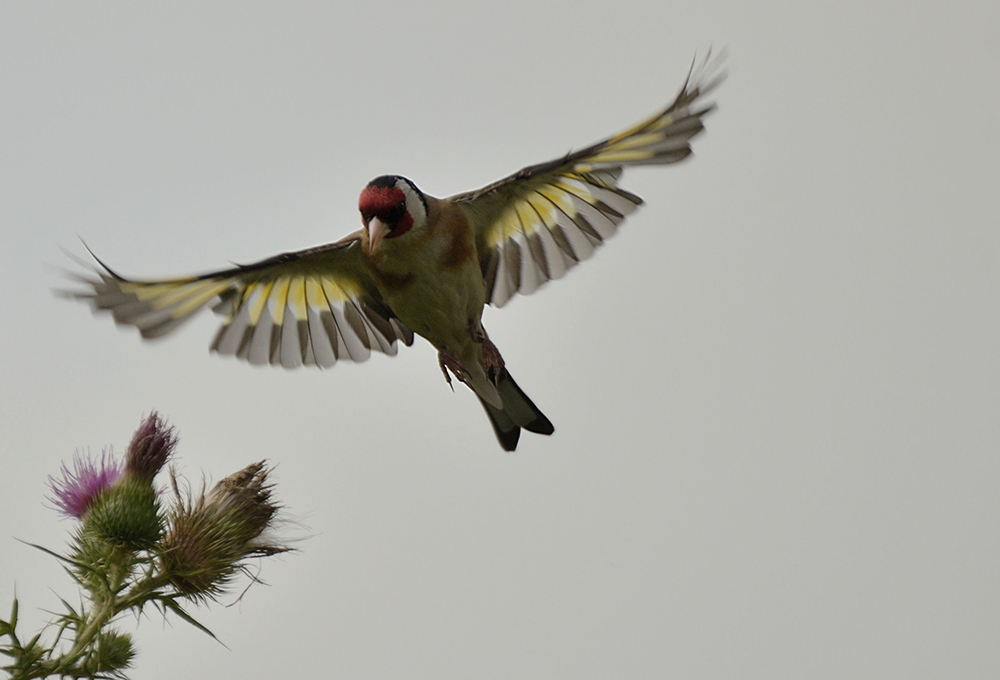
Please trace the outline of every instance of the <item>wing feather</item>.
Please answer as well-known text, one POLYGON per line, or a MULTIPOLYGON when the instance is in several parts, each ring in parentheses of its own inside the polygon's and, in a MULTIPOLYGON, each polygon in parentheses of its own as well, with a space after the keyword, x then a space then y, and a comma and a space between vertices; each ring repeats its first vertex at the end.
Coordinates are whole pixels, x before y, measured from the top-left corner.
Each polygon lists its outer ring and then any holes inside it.
POLYGON ((211 351, 236 357, 255 365, 269 364, 292 368, 303 365, 329 367, 339 360, 364 361, 375 351, 395 355, 398 341, 411 345, 414 335, 395 315, 381 297, 362 262, 356 235, 336 243, 278 256, 254 263, 193 277, 153 281, 130 280, 118 275, 98 260, 92 276, 75 276, 87 289, 65 293, 70 297, 89 300, 96 311, 109 311, 117 323, 137 327, 144 338, 160 337, 174 330, 207 305, 225 317, 211 345, 211 351))
POLYGON ((672 164, 691 155, 690 140, 703 129, 702 119, 715 107, 702 101, 725 78, 720 69, 723 56, 713 57, 710 50, 704 59, 694 63, 676 99, 664 109, 636 125, 594 145, 555 160, 528 167, 500 181, 473 192, 454 196, 449 200, 465 208, 474 230, 489 302, 500 307, 516 293, 529 294, 547 281, 562 277, 567 270, 589 257, 597 246, 615 233, 619 224, 642 203, 641 198, 617 186, 624 167, 672 164))

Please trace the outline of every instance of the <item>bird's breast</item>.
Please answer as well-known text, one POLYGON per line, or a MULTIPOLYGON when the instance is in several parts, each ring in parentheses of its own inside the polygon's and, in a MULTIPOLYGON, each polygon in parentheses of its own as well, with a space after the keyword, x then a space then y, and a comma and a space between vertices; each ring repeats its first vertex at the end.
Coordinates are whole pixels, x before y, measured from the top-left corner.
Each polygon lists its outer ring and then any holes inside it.
POLYGON ((485 301, 485 289, 476 258, 462 255, 464 245, 450 241, 439 244, 439 248, 425 250, 420 257, 412 258, 405 272, 395 269, 383 269, 376 276, 385 299, 395 313, 407 326, 439 348, 449 348, 455 352, 469 343, 471 322, 480 320, 485 301))

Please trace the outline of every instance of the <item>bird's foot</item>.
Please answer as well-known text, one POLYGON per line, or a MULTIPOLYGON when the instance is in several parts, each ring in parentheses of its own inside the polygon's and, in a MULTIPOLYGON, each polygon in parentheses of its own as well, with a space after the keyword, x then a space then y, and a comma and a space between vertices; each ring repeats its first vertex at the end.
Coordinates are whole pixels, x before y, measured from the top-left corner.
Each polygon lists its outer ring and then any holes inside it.
POLYGON ((482 342, 482 349, 483 363, 487 376, 494 386, 497 386, 501 378, 505 373, 505 363, 497 348, 487 337, 482 342))
POLYGON ((463 377, 466 371, 465 367, 459 359, 444 348, 439 351, 439 365, 449 386, 454 391, 451 374, 454 374, 455 378, 461 382, 467 384, 467 380, 463 377))

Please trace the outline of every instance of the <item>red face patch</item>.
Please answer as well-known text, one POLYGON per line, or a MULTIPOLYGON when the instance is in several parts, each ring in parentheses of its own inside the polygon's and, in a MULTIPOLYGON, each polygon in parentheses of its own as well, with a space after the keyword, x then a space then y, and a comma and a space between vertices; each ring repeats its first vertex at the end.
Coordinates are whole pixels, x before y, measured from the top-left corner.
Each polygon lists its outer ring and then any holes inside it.
POLYGON ((389 187, 367 186, 362 192, 359 199, 359 207, 363 220, 367 224, 373 217, 377 217, 391 226, 394 222, 399 220, 398 215, 392 220, 394 210, 398 210, 398 206, 402 203, 405 212, 405 203, 406 197, 403 191, 395 186, 389 187))
POLYGON ((359 201, 359 207, 365 226, 376 216, 389 227, 389 232, 384 238, 393 238, 401 236, 410 230, 414 224, 413 219, 406 207, 406 194, 396 186, 379 186, 370 183, 362 192, 359 201))

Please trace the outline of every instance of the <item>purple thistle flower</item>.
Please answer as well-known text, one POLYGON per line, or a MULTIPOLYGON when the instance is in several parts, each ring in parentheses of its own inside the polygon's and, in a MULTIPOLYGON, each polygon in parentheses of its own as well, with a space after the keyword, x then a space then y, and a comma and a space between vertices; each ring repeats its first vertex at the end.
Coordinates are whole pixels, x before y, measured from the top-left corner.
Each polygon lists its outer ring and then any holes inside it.
POLYGON ((53 493, 48 499, 60 513, 68 517, 82 519, 97 497, 113 485, 123 475, 123 468, 116 460, 112 449, 103 449, 99 462, 83 455, 78 450, 73 453, 73 471, 63 462, 61 469, 62 479, 48 476, 48 483, 53 493))

